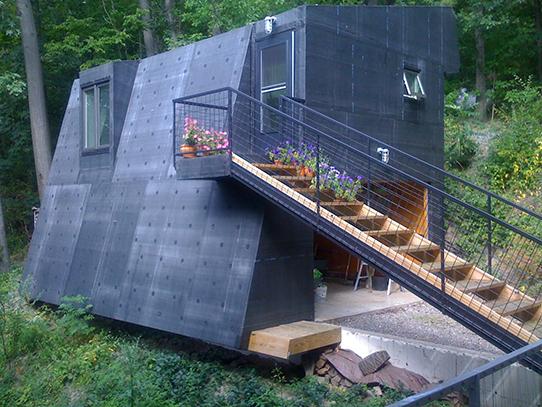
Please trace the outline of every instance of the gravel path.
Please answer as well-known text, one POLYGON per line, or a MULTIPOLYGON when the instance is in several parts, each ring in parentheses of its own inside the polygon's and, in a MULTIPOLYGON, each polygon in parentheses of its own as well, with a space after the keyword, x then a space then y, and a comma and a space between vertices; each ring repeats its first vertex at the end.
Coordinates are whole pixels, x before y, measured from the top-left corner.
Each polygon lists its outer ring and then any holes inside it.
POLYGON ((434 308, 422 302, 401 306, 337 319, 330 322, 341 326, 391 335, 461 348, 498 354, 503 353, 499 349, 434 308))

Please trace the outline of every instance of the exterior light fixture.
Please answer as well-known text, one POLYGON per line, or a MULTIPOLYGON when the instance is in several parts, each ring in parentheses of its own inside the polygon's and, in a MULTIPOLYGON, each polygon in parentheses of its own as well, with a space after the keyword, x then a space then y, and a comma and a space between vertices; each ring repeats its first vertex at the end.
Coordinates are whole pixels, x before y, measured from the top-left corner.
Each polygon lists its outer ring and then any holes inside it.
POLYGON ((389 161, 389 150, 386 148, 379 148, 381 147, 377 148, 377 153, 379 153, 381 157, 381 161, 385 163, 388 163, 389 161))
POLYGON ((273 30, 273 26, 276 22, 277 18, 274 16, 266 16, 264 20, 265 33, 269 35, 270 34, 271 34, 273 30))

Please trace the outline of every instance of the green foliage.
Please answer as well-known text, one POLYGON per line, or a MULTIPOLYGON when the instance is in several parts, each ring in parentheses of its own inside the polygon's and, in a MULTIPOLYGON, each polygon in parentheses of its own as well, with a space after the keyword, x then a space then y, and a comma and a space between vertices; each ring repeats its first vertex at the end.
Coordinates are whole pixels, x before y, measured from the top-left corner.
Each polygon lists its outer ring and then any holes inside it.
POLYGON ((539 194, 542 190, 542 102, 541 87, 533 84, 531 80, 523 81, 516 78, 516 87, 507 91, 504 97, 506 105, 500 110, 499 115, 504 125, 501 133, 492 146, 485 169, 485 173, 491 180, 491 186, 499 191, 511 190, 522 198, 532 194, 539 194))
POLYGON ((154 349, 152 337, 142 339, 131 337, 120 332, 113 336, 87 313, 90 309, 83 297, 65 297, 57 312, 45 307, 38 308, 27 305, 17 289, 21 275, 21 267, 15 267, 8 273, 0 274, 0 405, 32 407, 45 406, 162 406, 273 407, 298 407, 332 405, 339 407, 384 406, 404 397, 404 393, 386 390, 383 397, 368 399, 366 386, 355 386, 351 389, 337 389, 320 383, 314 376, 302 379, 288 378, 278 367, 267 373, 244 367, 233 368, 215 361, 205 361, 205 355, 194 355, 154 349))

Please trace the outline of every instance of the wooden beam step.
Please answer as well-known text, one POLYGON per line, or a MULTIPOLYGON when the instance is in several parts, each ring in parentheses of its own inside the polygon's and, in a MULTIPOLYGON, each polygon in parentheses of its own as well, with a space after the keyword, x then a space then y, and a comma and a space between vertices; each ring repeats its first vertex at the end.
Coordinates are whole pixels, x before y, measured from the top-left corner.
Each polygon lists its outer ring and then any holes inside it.
POLYGON ((350 207, 355 207, 359 206, 362 207, 366 205, 362 202, 358 201, 349 202, 345 201, 331 201, 329 202, 321 202, 321 206, 326 207, 345 207, 343 206, 350 207))
POLYGON ((266 171, 296 171, 297 169, 298 168, 294 165, 275 164, 273 163, 254 163, 253 165, 257 168, 266 171))
POLYGON ((337 344, 341 342, 341 328, 334 325, 309 321, 298 321, 292 323, 272 327, 251 332, 249 340, 248 350, 280 358, 287 359, 291 356, 313 350, 332 345, 337 344))
POLYGON ((316 190, 315 188, 305 187, 294 187, 296 188, 291 188, 295 191, 301 193, 307 193, 316 194, 316 190))
POLYGON ((407 229, 403 229, 399 230, 372 230, 364 232, 365 233, 370 236, 375 237, 389 236, 406 235, 411 235, 415 233, 414 231, 407 229))
POLYGON ((466 293, 472 293, 491 290, 498 291, 502 290, 507 283, 501 281, 495 280, 472 280, 464 281, 466 280, 453 283, 456 289, 458 289, 466 293))
POLYGON ((309 182, 311 181, 313 177, 300 176, 278 175, 273 175, 273 179, 274 178, 280 181, 290 181, 288 182, 303 181, 309 182))
MULTIPOLYGON (((465 271, 470 270, 474 265, 470 263, 458 263, 456 264, 452 264, 444 265, 444 272, 465 271)), ((441 271, 441 264, 440 260, 435 262, 430 262, 421 264, 423 268, 433 273, 441 271)))
MULTIPOLYGON (((528 331, 528 332, 532 332, 536 339, 542 339, 542 320, 532 320, 534 321, 529 321, 523 324, 522 328, 528 331)), ((532 339, 531 342, 533 342, 532 339)))
POLYGON ((538 301, 530 303, 526 299, 514 301, 504 305, 501 310, 494 308, 492 309, 504 316, 508 316, 527 311, 534 310, 542 305, 542 301, 538 301))
POLYGON ((346 221, 361 221, 372 220, 377 221, 382 220, 386 220, 389 218, 385 215, 353 215, 351 216, 338 216, 342 219, 346 221))
MULTIPOLYGON (((428 251, 440 250, 440 248, 437 244, 433 243, 422 243, 420 244, 413 244, 398 246, 391 247, 391 249, 399 253, 417 253, 421 252, 428 251)), ((440 265, 439 268, 440 271, 440 265)))

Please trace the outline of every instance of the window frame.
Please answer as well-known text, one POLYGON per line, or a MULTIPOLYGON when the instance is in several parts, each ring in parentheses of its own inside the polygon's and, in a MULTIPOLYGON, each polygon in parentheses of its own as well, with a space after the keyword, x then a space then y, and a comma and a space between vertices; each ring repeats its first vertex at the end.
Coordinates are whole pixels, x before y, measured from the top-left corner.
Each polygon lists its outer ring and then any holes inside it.
MULTIPOLYGON (((285 96, 293 96, 295 80, 295 30, 287 30, 289 31, 280 32, 262 40, 258 48, 258 71, 259 79, 257 84, 258 88, 259 99, 262 103, 266 94, 278 91, 284 91, 285 96), (286 82, 278 82, 270 85, 262 86, 263 76, 263 52, 268 49, 281 44, 285 44, 285 48, 286 82)), ((275 133, 276 129, 265 128, 264 123, 264 112, 262 107, 260 110, 260 132, 264 134, 275 133)))
POLYGON ((405 66, 403 69, 403 97, 408 99, 420 101, 426 98, 426 94, 421 79, 421 70, 405 66), (407 78, 407 73, 415 74, 415 80, 418 86, 422 93, 413 93, 410 87, 409 82, 407 78), (404 92, 406 88, 406 93, 404 92))
POLYGON ((112 91, 111 80, 109 78, 86 84, 81 87, 82 99, 83 121, 82 119, 83 150, 82 148, 84 154, 93 154, 109 152, 112 145, 112 102, 112 91), (108 144, 99 144, 100 138, 100 127, 99 125, 101 116, 100 95, 100 88, 104 87, 108 85, 109 91, 109 107, 108 111, 109 117, 108 140, 108 144), (94 97, 94 122, 96 145, 94 146, 88 146, 88 142, 87 125, 88 121, 87 110, 87 91, 92 90, 94 97))

